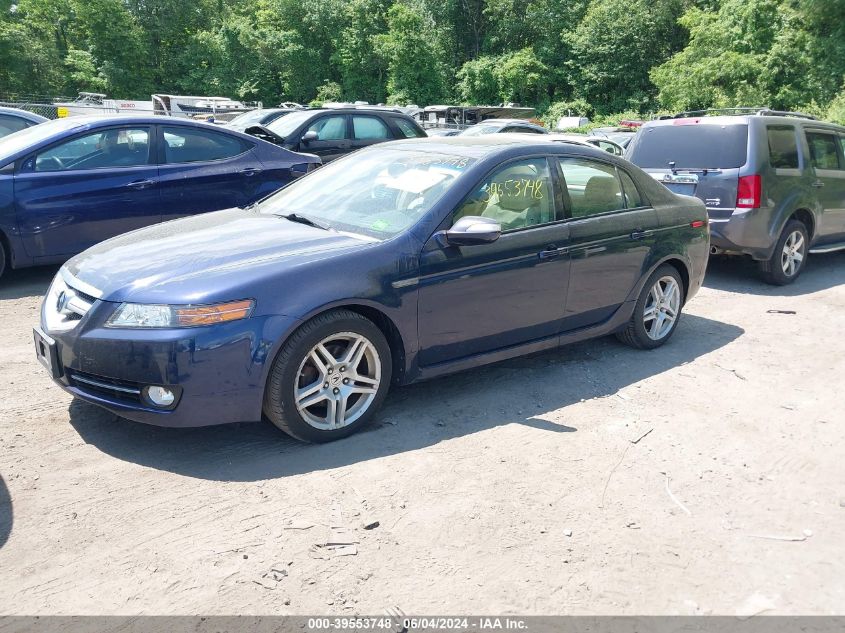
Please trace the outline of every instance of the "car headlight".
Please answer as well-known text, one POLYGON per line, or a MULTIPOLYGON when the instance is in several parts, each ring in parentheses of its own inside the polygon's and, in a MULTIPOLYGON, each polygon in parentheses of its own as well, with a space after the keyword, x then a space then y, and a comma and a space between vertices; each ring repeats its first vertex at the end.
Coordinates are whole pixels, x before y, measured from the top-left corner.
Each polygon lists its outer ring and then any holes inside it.
POLYGON ((166 328, 204 326, 247 318, 251 314, 255 302, 250 299, 211 305, 173 305, 124 303, 119 306, 106 323, 106 327, 123 328, 166 328))

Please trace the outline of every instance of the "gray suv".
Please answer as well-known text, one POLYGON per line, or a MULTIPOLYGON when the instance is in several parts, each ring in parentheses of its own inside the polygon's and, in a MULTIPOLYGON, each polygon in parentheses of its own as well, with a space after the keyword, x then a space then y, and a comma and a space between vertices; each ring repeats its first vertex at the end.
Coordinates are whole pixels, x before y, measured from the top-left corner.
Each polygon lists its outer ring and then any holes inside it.
POLYGON ((762 275, 767 282, 780 285, 792 283, 802 271, 808 254, 845 249, 845 127, 819 121, 807 115, 763 109, 738 109, 727 115, 711 111, 689 112, 645 123, 626 151, 626 157, 673 191, 699 197, 708 208, 711 233, 711 254, 746 254, 758 261, 762 275))

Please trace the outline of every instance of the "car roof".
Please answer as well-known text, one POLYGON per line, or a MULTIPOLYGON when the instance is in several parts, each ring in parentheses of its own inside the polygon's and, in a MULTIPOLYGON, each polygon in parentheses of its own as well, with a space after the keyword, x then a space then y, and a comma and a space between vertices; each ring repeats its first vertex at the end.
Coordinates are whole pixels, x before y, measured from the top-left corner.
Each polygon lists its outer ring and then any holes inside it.
POLYGON ((48 121, 49 119, 40 115, 22 109, 0 106, 0 113, 17 116, 33 122, 41 122, 48 121))
POLYGON ((660 119, 645 122, 641 128, 648 128, 670 126, 682 126, 699 124, 724 126, 731 125, 746 125, 752 121, 760 121, 766 124, 779 124, 800 122, 809 127, 822 126, 834 128, 841 131, 845 131, 845 127, 837 124, 805 117, 782 115, 766 115, 746 114, 744 115, 723 115, 709 116, 705 115, 660 119))
POLYGON ((532 151, 544 153, 567 152, 575 150, 579 153, 605 157, 609 154, 589 144, 555 142, 546 135, 530 135, 514 133, 496 134, 497 135, 433 137, 399 140, 372 146, 378 148, 412 149, 419 151, 428 151, 478 159, 519 148, 527 150, 526 154, 532 151))

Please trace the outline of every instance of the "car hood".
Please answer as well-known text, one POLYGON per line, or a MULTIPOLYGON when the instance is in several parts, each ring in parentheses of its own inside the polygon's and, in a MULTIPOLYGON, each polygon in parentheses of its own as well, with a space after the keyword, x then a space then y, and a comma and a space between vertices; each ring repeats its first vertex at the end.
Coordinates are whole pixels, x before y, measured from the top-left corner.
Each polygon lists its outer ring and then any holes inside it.
POLYGON ((369 238, 331 231, 292 222, 283 218, 247 209, 231 209, 172 221, 137 230, 100 243, 69 260, 64 267, 80 284, 78 289, 108 301, 134 301, 144 303, 203 303, 248 297, 256 285, 316 259, 324 259, 373 245, 369 238))

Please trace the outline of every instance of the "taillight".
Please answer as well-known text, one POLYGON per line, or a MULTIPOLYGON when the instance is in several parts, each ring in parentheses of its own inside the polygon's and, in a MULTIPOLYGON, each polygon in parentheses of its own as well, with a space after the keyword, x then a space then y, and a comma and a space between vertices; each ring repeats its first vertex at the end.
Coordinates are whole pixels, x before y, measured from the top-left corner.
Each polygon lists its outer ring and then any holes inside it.
POLYGON ((706 226, 706 221, 701 220, 697 220, 692 222, 691 222, 690 226, 693 228, 701 228, 705 226, 706 226))
POLYGON ((757 208, 761 206, 761 175, 739 176, 736 203, 736 208, 757 208))

